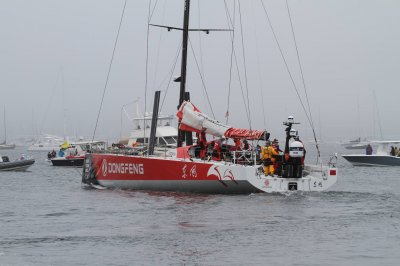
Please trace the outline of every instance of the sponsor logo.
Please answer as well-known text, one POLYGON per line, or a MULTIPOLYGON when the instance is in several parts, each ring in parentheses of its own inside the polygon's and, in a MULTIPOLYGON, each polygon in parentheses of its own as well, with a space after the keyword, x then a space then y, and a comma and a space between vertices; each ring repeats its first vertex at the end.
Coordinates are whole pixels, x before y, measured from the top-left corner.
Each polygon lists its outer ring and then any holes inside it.
POLYGON ((217 180, 230 180, 234 181, 235 180, 235 176, 234 175, 230 169, 226 169, 223 174, 220 173, 219 166, 215 166, 215 165, 208 170, 207 177, 214 176, 215 176, 219 179, 217 180))
POLYGON ((197 176, 197 174, 196 165, 193 165, 189 171, 189 175, 187 172, 187 164, 185 164, 182 168, 182 178, 185 179, 186 179, 188 175, 192 178, 196 178, 197 176))
POLYGON ((107 163, 106 159, 103 159, 101 169, 102 167, 102 172, 103 176, 106 176, 107 174, 107 163))
POLYGON ((182 169, 183 174, 182 177, 184 180, 187 176, 186 170, 187 166, 187 165, 185 164, 182 169))
POLYGON ((196 178, 197 177, 197 173, 196 166, 195 164, 191 169, 190 172, 190 176, 196 178))
POLYGON ((130 174, 143 175, 144 173, 144 166, 143 164, 125 163, 109 162, 108 163, 106 159, 103 159, 101 167, 103 176, 105 176, 108 174, 130 174))

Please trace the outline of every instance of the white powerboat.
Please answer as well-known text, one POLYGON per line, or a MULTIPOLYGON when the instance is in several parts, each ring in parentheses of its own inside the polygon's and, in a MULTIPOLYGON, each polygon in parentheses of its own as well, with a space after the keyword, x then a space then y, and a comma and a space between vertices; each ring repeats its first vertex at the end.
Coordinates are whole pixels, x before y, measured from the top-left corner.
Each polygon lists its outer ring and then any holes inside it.
POLYGON ((377 152, 369 155, 365 154, 354 154, 342 155, 342 157, 355 166, 400 166, 400 157, 394 154, 390 154, 391 150, 391 146, 399 145, 400 141, 372 141, 371 144, 377 145, 377 152))

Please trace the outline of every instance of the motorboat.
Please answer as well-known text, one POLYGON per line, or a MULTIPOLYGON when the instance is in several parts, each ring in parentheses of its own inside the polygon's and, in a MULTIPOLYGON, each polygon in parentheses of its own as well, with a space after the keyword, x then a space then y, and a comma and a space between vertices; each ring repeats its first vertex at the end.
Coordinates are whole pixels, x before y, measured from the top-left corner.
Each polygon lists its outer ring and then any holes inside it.
POLYGON ((35 163, 35 160, 32 158, 25 158, 25 156, 21 156, 19 159, 12 161, 11 162, 8 156, 0 156, 0 171, 24 171, 28 169, 29 167, 35 163))
POLYGON ((84 162, 85 156, 86 153, 95 151, 97 152, 104 151, 106 147, 106 143, 103 141, 79 141, 81 142, 70 143, 65 143, 60 146, 66 145, 60 149, 58 157, 50 158, 50 160, 53 166, 69 166, 82 167, 84 162))
POLYGON ((400 141, 371 141, 371 145, 377 146, 376 153, 370 154, 371 155, 363 154, 352 154, 342 155, 342 157, 355 166, 400 166, 400 157, 397 155, 391 153, 391 147, 399 145, 400 141))

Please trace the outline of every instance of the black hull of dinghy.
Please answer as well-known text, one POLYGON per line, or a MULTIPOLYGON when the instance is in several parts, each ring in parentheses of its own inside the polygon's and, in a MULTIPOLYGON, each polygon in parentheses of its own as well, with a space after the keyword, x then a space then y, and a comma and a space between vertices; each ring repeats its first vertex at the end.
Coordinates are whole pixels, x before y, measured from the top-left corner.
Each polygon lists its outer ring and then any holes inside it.
POLYGON ((0 163, 0 171, 23 171, 27 170, 30 166, 34 164, 35 160, 33 159, 27 159, 29 160, 24 160, 9 162, 4 162, 0 163))

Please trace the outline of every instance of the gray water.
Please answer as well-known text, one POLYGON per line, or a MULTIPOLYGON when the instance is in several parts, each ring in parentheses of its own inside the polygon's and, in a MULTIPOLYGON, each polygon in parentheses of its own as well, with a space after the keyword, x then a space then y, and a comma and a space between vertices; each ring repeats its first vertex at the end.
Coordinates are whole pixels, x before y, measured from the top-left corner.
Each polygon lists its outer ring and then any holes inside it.
MULTIPOLYGON (((208 195, 135 191, 84 189, 80 181, 80 170, 72 168, 54 167, 45 162, 46 153, 31 153, 37 160, 28 172, 0 172, 0 265, 249 265, 400 265, 400 167, 353 167, 342 159, 338 161, 339 181, 330 191, 318 193, 258 194, 229 196, 225 195, 208 195)), ((6 153, 13 158, 26 152, 26 148, 20 148, 6 153)), ((338 146, 329 149, 337 150, 338 146)))

